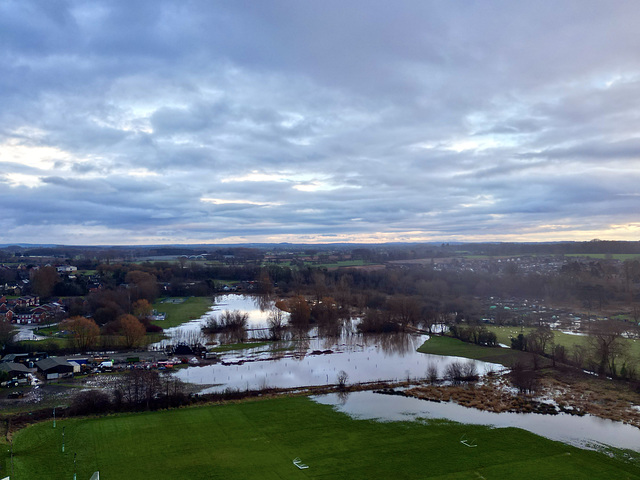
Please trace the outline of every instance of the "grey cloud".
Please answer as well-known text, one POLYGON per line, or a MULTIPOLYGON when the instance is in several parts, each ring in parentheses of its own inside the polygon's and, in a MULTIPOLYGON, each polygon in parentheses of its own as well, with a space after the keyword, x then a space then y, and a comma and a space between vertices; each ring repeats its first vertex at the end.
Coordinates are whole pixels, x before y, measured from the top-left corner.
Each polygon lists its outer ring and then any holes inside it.
POLYGON ((635 219, 633 194, 638 176, 637 113, 640 101, 637 22, 640 8, 632 3, 608 5, 593 1, 517 3, 501 1, 461 4, 414 0, 395 4, 380 1, 324 2, 126 1, 105 2, 6 2, 0 5, 0 40, 6 47, 0 53, 0 136, 2 231, 14 230, 20 222, 97 225, 122 237, 122 230, 165 239, 168 231, 192 240, 289 234, 302 236, 422 231, 425 237, 495 232, 497 236, 560 223, 578 231, 613 222, 628 223, 635 219), (52 146, 63 152, 51 169, 4 160, 1 146, 18 143, 27 146, 52 146), (7 178, 10 173, 38 176, 42 184, 31 189, 7 178), (227 181, 255 173, 277 175, 286 181, 227 181), (313 186, 323 181, 330 190, 298 191, 295 185, 313 186), (254 203, 213 204, 200 201, 205 197, 254 203))

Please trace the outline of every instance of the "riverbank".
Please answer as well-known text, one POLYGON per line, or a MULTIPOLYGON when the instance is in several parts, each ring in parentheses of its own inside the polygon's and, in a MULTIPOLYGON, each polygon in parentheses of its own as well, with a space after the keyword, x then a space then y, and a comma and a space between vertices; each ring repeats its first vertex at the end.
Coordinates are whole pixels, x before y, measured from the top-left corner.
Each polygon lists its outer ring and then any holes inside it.
POLYGON ((585 375, 559 375, 555 372, 546 370, 540 378, 535 395, 520 395, 510 384, 507 377, 503 375, 489 375, 480 382, 457 385, 427 384, 409 387, 395 393, 410 397, 439 402, 454 402, 463 406, 499 413, 506 412, 552 414, 565 413, 573 415, 589 415, 620 422, 640 428, 640 395, 624 382, 616 382, 614 391, 613 380, 604 380, 585 375))

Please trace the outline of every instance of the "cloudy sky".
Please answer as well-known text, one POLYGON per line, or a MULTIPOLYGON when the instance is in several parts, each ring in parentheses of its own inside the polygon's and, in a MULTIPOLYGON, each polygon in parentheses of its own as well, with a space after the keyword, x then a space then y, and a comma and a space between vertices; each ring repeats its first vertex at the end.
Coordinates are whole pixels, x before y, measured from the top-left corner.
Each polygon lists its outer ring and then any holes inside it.
POLYGON ((128 244, 173 243, 457 241, 536 241, 640 238, 640 2, 565 1, 459 1, 295 0, 53 1, 3 0, 0 4, 0 243, 128 244))

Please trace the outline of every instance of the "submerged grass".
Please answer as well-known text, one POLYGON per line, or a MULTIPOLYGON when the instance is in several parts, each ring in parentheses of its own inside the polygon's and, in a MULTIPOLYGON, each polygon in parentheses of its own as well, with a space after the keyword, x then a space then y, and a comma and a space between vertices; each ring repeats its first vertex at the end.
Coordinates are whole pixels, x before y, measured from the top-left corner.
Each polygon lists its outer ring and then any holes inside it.
POLYGON ((221 353, 231 351, 250 349, 261 347, 271 344, 268 342, 251 342, 249 343, 244 343, 226 344, 220 345, 210 349, 211 352, 219 352, 221 353))
MULTIPOLYGON (((102 478, 151 479, 294 479, 298 478, 339 479, 393 479, 435 478, 442 479, 499 478, 609 479, 614 478, 640 478, 640 469, 632 464, 597 452, 582 450, 514 428, 501 429, 439 421, 415 422, 381 422, 354 419, 303 397, 293 397, 139 414, 127 414, 96 418, 59 420, 55 430, 50 421, 28 427, 14 435, 14 480, 46 478, 53 480, 71 478, 73 474, 73 461, 76 454, 78 478, 87 478, 98 469, 102 478), (459 443, 463 435, 474 439, 477 448, 469 448, 459 443), (291 463, 296 456, 311 468, 300 470, 291 463), (66 452, 62 453, 61 427, 65 427, 66 452)), ((0 448, 3 472, 10 471, 7 448, 0 448)))
POLYGON ((188 297, 181 303, 163 303, 164 299, 156 301, 153 305, 153 309, 166 314, 165 320, 151 322, 154 324, 166 329, 167 328, 174 327, 186 322, 202 317, 213 305, 213 301, 211 297, 188 297))

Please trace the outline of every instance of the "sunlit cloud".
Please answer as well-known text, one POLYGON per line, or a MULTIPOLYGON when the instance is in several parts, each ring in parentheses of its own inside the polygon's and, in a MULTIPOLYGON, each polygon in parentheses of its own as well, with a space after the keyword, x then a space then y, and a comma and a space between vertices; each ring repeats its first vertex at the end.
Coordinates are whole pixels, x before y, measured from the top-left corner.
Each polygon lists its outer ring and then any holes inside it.
POLYGON ((42 184, 41 178, 35 175, 22 174, 18 173, 8 173, 0 176, 0 178, 4 178, 8 184, 12 187, 16 187, 25 186, 29 188, 35 188, 41 186, 42 184))
POLYGON ((22 144, 21 141, 13 139, 0 145, 0 162, 10 162, 19 164, 28 167, 43 169, 52 169, 57 161, 64 161, 72 158, 70 154, 56 147, 48 146, 35 146, 22 144))

